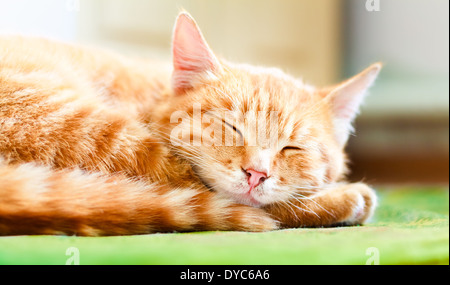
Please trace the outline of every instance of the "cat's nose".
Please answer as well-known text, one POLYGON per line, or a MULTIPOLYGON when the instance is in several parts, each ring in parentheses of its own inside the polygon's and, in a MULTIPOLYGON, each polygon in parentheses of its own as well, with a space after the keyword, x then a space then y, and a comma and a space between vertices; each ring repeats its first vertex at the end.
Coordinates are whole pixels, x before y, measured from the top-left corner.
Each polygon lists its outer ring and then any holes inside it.
POLYGON ((247 169, 243 171, 245 171, 248 177, 248 183, 250 187, 250 190, 254 189, 256 187, 266 180, 267 178, 267 174, 263 172, 258 171, 251 169, 247 169))

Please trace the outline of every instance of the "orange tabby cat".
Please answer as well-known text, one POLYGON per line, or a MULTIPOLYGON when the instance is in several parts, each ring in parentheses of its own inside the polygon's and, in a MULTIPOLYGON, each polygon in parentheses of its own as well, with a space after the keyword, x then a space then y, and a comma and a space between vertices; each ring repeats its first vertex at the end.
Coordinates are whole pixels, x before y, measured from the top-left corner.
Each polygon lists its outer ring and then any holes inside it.
POLYGON ((217 58, 208 46, 193 19, 186 13, 181 13, 177 20, 173 37, 173 67, 172 76, 157 64, 122 57, 116 54, 39 39, 15 37, 0 37, 0 235, 34 234, 109 235, 142 234, 160 231, 232 230, 263 231, 286 227, 306 227, 361 224, 371 216, 376 204, 376 195, 367 185, 342 183, 346 172, 344 148, 354 119, 365 92, 374 81, 380 69, 380 64, 375 64, 356 76, 334 87, 319 89, 308 86, 278 70, 233 64, 217 58), (258 125, 261 119, 271 118, 270 124, 258 125), (269 140, 258 140, 262 135, 269 140))

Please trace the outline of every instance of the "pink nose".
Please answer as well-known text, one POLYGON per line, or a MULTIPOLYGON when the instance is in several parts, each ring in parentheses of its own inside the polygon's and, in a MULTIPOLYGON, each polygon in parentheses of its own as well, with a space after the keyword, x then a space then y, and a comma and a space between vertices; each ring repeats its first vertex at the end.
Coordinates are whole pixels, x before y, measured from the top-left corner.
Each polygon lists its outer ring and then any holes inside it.
POLYGON ((262 183, 267 177, 267 173, 257 171, 250 169, 245 170, 245 171, 248 177, 248 183, 250 187, 251 191, 253 189, 262 183))

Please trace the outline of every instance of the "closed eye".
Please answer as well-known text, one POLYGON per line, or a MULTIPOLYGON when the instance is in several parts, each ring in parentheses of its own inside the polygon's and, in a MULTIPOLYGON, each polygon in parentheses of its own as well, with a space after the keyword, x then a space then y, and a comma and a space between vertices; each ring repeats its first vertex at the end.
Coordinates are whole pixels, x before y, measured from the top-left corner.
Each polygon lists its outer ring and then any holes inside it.
POLYGON ((237 129, 234 125, 230 124, 224 120, 223 119, 223 123, 234 130, 235 132, 239 134, 242 139, 243 136, 239 129, 237 129))
POLYGON ((299 151, 303 150, 302 148, 294 146, 287 146, 283 148, 282 151, 299 151))
POLYGON ((242 138, 243 138, 243 136, 242 132, 233 125, 229 123, 223 119, 219 118, 221 117, 216 116, 213 114, 209 114, 209 115, 214 117, 220 120, 222 120, 223 123, 227 126, 232 129, 242 138))

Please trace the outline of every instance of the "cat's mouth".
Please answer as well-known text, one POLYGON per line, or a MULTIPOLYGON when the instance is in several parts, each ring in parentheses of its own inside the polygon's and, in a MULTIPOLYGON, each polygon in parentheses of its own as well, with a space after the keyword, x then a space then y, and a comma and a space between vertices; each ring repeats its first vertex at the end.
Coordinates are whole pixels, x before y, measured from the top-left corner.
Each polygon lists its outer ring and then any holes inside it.
POLYGON ((231 199, 237 203, 259 208, 265 205, 267 203, 260 202, 255 196, 255 187, 243 187, 245 183, 241 184, 241 183, 236 184, 232 186, 234 190, 239 189, 239 192, 229 190, 225 188, 218 188, 217 185, 213 186, 209 181, 202 176, 199 167, 194 165, 193 167, 194 173, 196 173, 198 177, 207 188, 211 191, 221 192, 231 199))
POLYGON ((250 190, 247 192, 244 191, 240 193, 232 192, 225 190, 220 190, 216 189, 205 183, 205 187, 206 186, 212 191, 218 191, 225 192, 228 197, 238 203, 258 208, 264 206, 264 203, 261 202, 257 200, 251 192, 250 190))
POLYGON ((263 203, 257 200, 250 191, 246 193, 229 193, 236 202, 246 205, 259 208, 259 207, 263 206, 263 203))
POLYGON ((251 190, 250 188, 248 191, 236 192, 225 191, 230 198, 237 202, 237 203, 258 208, 264 206, 265 203, 262 202, 257 199, 251 190))

